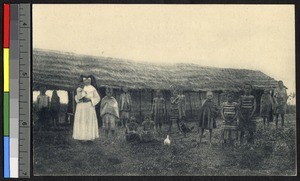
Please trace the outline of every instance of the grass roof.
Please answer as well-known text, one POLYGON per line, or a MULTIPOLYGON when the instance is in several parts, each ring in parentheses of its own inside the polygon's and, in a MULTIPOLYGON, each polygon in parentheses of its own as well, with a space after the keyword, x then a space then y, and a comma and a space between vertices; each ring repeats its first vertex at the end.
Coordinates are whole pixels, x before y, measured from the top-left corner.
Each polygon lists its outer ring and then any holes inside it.
POLYGON ((273 88, 277 85, 277 81, 270 77, 260 71, 243 69, 205 67, 194 64, 187 64, 183 63, 177 64, 165 64, 161 65, 148 63, 143 63, 107 57, 102 57, 88 56, 62 52, 33 49, 33 90, 41 86, 45 86, 49 89, 53 89, 72 90, 76 88, 81 74, 87 75, 91 74, 95 76, 98 86, 109 86, 117 88, 126 87, 133 89, 158 89, 169 90, 173 86, 179 86, 185 90, 193 91, 220 90, 224 91, 229 90, 239 90, 243 88, 244 83, 250 83, 257 89, 273 88))

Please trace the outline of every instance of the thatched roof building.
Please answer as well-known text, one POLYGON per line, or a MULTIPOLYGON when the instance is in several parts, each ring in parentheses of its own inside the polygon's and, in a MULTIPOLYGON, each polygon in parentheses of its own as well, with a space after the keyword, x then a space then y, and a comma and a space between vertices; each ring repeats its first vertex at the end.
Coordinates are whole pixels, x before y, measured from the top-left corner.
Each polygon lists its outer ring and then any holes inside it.
POLYGON ((189 119, 195 119, 202 102, 205 98, 205 92, 210 89, 215 93, 214 101, 219 104, 226 99, 224 92, 231 90, 240 94, 240 91, 243 87, 244 83, 251 83, 255 89, 253 93, 256 97, 259 105, 259 100, 264 88, 273 89, 278 83, 272 78, 259 71, 241 69, 221 68, 205 67, 193 64, 169 64, 161 65, 146 63, 139 63, 131 61, 104 57, 87 56, 68 53, 40 50, 33 50, 33 90, 37 90, 42 86, 50 90, 67 90, 69 99, 68 114, 73 115, 75 109, 74 92, 79 81, 79 76, 83 74, 87 75, 91 74, 95 76, 101 97, 105 95, 105 87, 109 86, 115 88, 114 95, 118 100, 120 93, 120 87, 128 87, 132 95, 133 103, 133 113, 138 119, 142 120, 145 114, 151 113, 151 107, 154 94, 153 91, 157 89, 163 90, 167 108, 169 107, 170 91, 173 86, 178 86, 184 90, 187 98, 187 115, 189 115, 189 119))
POLYGON ((85 56, 81 55, 66 53, 51 51, 39 50, 35 49, 33 52, 33 88, 35 89, 41 86, 45 86, 49 89, 73 90, 78 82, 78 78, 80 74, 91 74, 95 76, 97 80, 97 85, 102 87, 109 86, 119 88, 124 86, 133 89, 158 89, 169 90, 172 85, 180 85, 185 91, 228 90, 240 90, 245 82, 251 83, 256 89, 273 88, 278 84, 274 79, 259 71, 242 69, 221 68, 205 67, 193 64, 179 64, 159 65, 147 63, 139 63, 131 61, 104 57, 85 56))

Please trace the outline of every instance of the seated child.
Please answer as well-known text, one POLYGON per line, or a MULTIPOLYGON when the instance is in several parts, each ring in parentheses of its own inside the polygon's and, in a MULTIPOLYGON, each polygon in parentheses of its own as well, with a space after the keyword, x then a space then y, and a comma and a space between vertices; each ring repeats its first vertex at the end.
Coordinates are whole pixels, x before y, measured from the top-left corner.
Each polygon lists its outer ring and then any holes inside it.
POLYGON ((155 122, 150 119, 150 116, 146 116, 145 119, 142 124, 143 128, 141 136, 141 141, 144 142, 150 142, 154 140, 154 138, 155 122))
POLYGON ((126 136, 126 140, 129 142, 139 142, 140 140, 140 136, 137 132, 138 124, 136 122, 136 118, 133 116, 132 116, 129 121, 130 122, 126 124, 126 133, 125 131, 126 136))

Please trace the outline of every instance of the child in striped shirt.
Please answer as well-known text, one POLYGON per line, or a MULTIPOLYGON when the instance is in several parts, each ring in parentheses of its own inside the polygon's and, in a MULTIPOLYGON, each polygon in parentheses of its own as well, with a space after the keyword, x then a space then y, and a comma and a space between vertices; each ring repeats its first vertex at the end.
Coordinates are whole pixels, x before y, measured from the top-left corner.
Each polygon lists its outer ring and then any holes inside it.
POLYGON ((238 137, 237 130, 237 126, 238 108, 238 103, 234 102, 233 99, 234 96, 233 93, 228 93, 227 96, 227 102, 223 102, 221 109, 221 115, 224 121, 224 123, 222 137, 225 144, 228 140, 229 143, 233 143, 234 140, 232 138, 232 132, 235 132, 235 139, 236 141, 238 137))

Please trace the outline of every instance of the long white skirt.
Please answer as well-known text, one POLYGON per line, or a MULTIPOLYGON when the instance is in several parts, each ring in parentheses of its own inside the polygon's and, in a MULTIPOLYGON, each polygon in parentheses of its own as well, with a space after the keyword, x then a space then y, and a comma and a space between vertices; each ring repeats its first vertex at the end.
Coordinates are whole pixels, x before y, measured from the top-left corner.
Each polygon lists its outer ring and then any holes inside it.
POLYGON ((98 123, 95 108, 96 107, 92 106, 91 102, 88 102, 84 103, 78 103, 76 107, 73 130, 73 135, 72 137, 77 140, 93 140, 100 137, 99 136, 98 127, 98 123))

